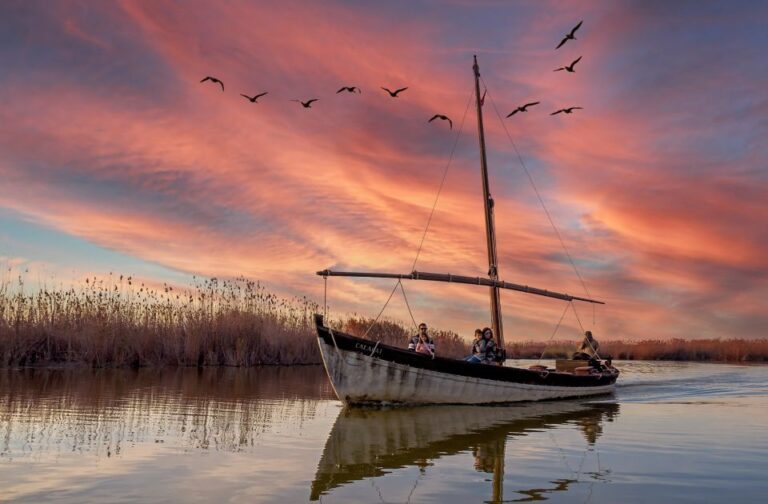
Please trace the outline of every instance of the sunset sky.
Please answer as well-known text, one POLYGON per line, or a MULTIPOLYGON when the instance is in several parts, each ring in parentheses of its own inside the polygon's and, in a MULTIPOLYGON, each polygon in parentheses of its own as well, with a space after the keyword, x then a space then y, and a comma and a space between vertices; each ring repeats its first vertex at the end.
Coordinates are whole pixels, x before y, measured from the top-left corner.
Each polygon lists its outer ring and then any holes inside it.
MULTIPOLYGON (((323 281, 313 273, 324 268, 409 272, 453 145, 458 145, 416 269, 477 276, 487 272, 471 55, 477 54, 489 97, 483 109, 502 279, 578 295, 586 295, 543 211, 498 118, 525 102, 542 101, 527 112, 504 120, 592 296, 607 302, 605 307, 576 306, 583 325, 602 339, 768 337, 768 3, 759 1, 414 1, 392 2, 121 1, 0 1, 0 261, 5 277, 27 270, 31 281, 69 285, 88 275, 125 274, 152 281, 188 285, 193 277, 248 277, 283 295, 322 299, 323 281), (562 36, 582 19, 576 39, 555 50, 562 36), (552 71, 582 56, 575 73, 552 71), (426 121, 436 113, 450 115, 454 125, 426 121), (379 87, 409 87, 395 100, 379 87), (226 89, 199 81, 208 74, 222 79, 226 89), (584 107, 570 115, 549 113, 567 105, 584 107), (344 85, 360 86, 362 94, 334 93, 344 85), (239 95, 270 92, 253 105, 239 95), (309 110, 289 100, 319 98, 309 110)), ((487 289, 412 281, 404 286, 417 319, 470 336, 472 328, 489 324, 487 289)), ((504 291, 506 339, 549 339, 566 305, 560 301, 504 291)), ((393 287, 393 282, 332 279, 328 282, 331 313, 376 315, 393 287)), ((579 323, 569 311, 557 339, 578 337, 579 323)), ((405 302, 396 295, 385 315, 406 320, 405 302)))

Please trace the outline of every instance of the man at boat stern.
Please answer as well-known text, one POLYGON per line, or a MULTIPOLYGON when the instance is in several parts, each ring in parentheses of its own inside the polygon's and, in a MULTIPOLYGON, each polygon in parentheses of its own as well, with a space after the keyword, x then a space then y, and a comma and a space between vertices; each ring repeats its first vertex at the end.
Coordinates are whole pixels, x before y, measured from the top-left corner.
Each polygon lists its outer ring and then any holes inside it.
POLYGON ((573 360, 589 360, 598 357, 597 351, 599 347, 599 343, 593 336, 590 330, 585 331, 585 336, 581 344, 573 356, 573 360))

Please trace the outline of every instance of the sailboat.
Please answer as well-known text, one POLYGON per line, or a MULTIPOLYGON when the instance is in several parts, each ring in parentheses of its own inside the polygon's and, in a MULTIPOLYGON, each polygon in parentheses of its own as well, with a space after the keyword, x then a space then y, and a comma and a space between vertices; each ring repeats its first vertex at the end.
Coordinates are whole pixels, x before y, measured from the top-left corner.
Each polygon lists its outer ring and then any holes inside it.
MULTIPOLYGON (((610 362, 597 359, 564 363, 552 369, 539 365, 528 368, 476 363, 413 352, 335 330, 325 324, 324 315, 316 314, 315 321, 322 360, 337 398, 347 404, 385 403, 390 404, 484 404, 569 398, 612 393, 620 372, 610 362)), ((333 276, 414 280, 458 283, 489 288, 491 322, 497 345, 504 348, 500 290, 505 289, 571 302, 576 301, 597 304, 605 304, 597 300, 504 281, 499 278, 494 218, 494 205, 490 195, 483 123, 479 68, 476 55, 473 64, 475 100, 476 105, 489 270, 488 277, 481 277, 414 271, 404 274, 380 272, 360 272, 323 270, 316 273, 326 278, 333 276)))

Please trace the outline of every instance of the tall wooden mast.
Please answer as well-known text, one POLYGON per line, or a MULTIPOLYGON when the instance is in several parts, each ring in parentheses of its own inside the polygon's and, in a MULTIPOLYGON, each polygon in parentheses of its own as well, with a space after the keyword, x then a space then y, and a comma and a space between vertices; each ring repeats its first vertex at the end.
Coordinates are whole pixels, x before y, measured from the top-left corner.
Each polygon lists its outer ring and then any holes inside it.
MULTIPOLYGON (((480 76, 478 62, 475 54, 473 68, 475 80, 477 119, 481 160, 481 171, 483 186, 484 207, 487 239, 487 245, 489 268, 488 274, 490 279, 494 281, 498 280, 498 266, 493 207, 494 203, 490 194, 482 112, 482 104, 480 92, 480 76)), ((492 328, 498 344, 502 349, 504 345, 502 317, 500 299, 500 289, 493 285, 490 289, 490 296, 492 328)))

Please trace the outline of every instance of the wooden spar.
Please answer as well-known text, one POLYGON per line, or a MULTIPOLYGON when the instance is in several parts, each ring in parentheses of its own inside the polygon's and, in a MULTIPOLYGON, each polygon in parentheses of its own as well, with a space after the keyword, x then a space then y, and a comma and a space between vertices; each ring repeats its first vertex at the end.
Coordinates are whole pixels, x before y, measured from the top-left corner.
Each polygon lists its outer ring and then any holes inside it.
MULTIPOLYGON (((473 69, 475 80, 476 103, 478 132, 480 149, 481 173, 483 186, 484 208, 486 228, 489 269, 488 273, 490 280, 494 282, 498 280, 498 266, 493 207, 493 201, 490 194, 485 143, 479 80, 480 74, 476 56, 475 54, 473 69)), ((499 347, 504 348, 503 328, 499 287, 493 284, 490 288, 491 319, 493 332, 499 347)))
POLYGON ((384 278, 418 280, 458 283, 464 284, 485 286, 498 289, 507 289, 547 297, 568 301, 580 301, 597 304, 605 304, 604 302, 588 298, 585 298, 534 287, 481 277, 473 277, 458 275, 414 271, 409 274, 381 273, 377 272, 344 272, 327 270, 317 271, 317 275, 326 277, 331 276, 361 277, 368 278, 384 278))

